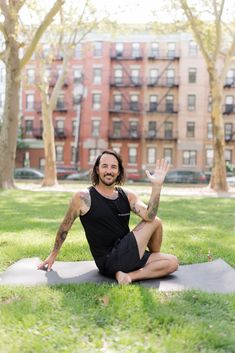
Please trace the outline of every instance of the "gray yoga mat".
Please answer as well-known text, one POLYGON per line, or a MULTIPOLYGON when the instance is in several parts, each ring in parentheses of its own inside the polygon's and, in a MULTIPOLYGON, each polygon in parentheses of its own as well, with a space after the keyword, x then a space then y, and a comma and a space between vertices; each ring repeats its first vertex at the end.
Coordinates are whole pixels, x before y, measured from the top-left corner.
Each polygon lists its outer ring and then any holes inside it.
MULTIPOLYGON (((100 283, 116 283, 116 281, 101 275, 96 268, 94 261, 64 262, 56 261, 53 266, 52 271, 48 272, 43 270, 37 270, 37 265, 42 261, 38 258, 24 258, 9 266, 6 271, 0 274, 0 285, 21 285, 25 286, 40 285, 50 285, 72 283, 83 283, 87 282, 100 283)), ((175 291, 191 289, 195 289, 213 293, 230 293, 235 292, 235 270, 222 259, 218 259, 210 262, 188 265, 181 265, 177 271, 166 277, 158 279, 144 280, 137 283, 149 288, 155 288, 161 291, 175 291)))

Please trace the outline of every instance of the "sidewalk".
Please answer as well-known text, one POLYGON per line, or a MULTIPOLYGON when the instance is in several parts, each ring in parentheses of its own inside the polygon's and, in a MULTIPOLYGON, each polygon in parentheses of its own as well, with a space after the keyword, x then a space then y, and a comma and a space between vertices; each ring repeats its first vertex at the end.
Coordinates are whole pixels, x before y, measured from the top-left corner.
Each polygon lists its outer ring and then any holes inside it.
MULTIPOLYGON (((181 196, 210 197, 231 198, 235 198, 235 187, 230 187, 228 192, 221 192, 219 193, 212 190, 207 186, 202 185, 196 186, 172 186, 164 185, 162 189, 161 195, 174 196, 181 196)), ((44 192, 75 192, 80 189, 85 188, 89 185, 88 184, 78 183, 79 182, 69 183, 62 183, 57 186, 51 187, 41 187, 41 184, 22 182, 17 182, 16 185, 19 189, 25 190, 29 190, 37 192, 43 191, 44 192)), ((131 184, 126 184, 125 187, 134 190, 141 195, 145 195, 151 193, 151 187, 146 184, 141 184, 143 185, 133 183, 131 184)))

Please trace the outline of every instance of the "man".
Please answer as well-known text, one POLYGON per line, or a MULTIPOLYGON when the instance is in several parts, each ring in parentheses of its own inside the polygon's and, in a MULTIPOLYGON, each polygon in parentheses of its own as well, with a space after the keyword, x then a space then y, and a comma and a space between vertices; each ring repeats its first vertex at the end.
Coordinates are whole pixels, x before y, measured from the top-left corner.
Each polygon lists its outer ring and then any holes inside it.
POLYGON ((161 188, 166 174, 169 168, 165 160, 157 161, 155 170, 153 175, 146 171, 147 176, 152 185, 152 192, 147 206, 143 203, 135 192, 116 186, 122 184, 124 180, 124 170, 121 158, 115 151, 106 150, 98 156, 94 165, 91 177, 93 186, 88 189, 77 192, 72 199, 68 210, 63 221, 58 230, 53 250, 46 260, 41 263, 38 268, 50 271, 54 262, 71 226, 76 218, 80 217, 92 255, 100 272, 104 275, 115 278, 120 285, 143 279, 163 277, 177 270, 178 266, 178 259, 172 255, 160 253, 162 238, 162 223, 156 216, 159 204, 161 188), (138 215, 142 220, 131 232, 129 227, 130 210, 138 215))

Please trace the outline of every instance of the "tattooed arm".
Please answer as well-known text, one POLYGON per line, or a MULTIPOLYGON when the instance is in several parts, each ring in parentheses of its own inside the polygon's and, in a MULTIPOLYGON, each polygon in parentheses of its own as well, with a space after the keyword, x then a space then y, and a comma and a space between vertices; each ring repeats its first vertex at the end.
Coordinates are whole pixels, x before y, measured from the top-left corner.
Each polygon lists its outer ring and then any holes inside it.
POLYGON ((77 217, 86 212, 89 208, 89 191, 81 191, 74 195, 70 203, 70 205, 62 222, 57 232, 53 249, 50 254, 38 267, 38 269, 47 269, 47 271, 50 271, 53 264, 57 256, 62 245, 66 238, 68 233, 74 222, 77 217))
POLYGON ((146 205, 142 202, 137 194, 132 191, 127 191, 128 198, 130 203, 131 210, 138 215, 145 221, 152 221, 156 217, 159 205, 160 200, 160 196, 162 185, 164 181, 165 175, 167 174, 169 167, 166 161, 162 159, 157 161, 155 170, 152 176, 147 170, 146 173, 148 178, 152 185, 152 189, 148 205, 146 205))

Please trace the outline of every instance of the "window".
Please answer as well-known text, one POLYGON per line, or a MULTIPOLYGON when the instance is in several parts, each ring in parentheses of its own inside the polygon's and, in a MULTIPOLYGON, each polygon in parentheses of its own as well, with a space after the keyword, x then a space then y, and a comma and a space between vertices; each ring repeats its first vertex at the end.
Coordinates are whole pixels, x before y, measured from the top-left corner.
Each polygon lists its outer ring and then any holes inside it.
POLYGON ((118 111, 122 109, 122 95, 120 94, 115 94, 114 97, 114 110, 118 110, 118 111))
POLYGON ((213 134, 212 123, 207 123, 207 137, 208 139, 212 139, 213 138, 213 134))
POLYGON ((194 111, 196 107, 196 95, 189 94, 188 97, 188 110, 190 111, 194 111))
POLYGON ((78 121, 74 120, 72 122, 72 136, 75 137, 76 135, 77 126, 77 122, 78 121))
POLYGON ((149 80, 149 84, 152 85, 156 85, 158 82, 159 70, 155 68, 154 69, 150 69, 149 75, 150 74, 149 80))
POLYGON ((169 139, 167 138, 171 139, 173 136, 173 123, 171 122, 166 121, 165 123, 164 121, 164 138, 169 139))
POLYGON ((33 84, 35 81, 35 70, 33 69, 28 69, 27 72, 27 83, 29 84, 33 84))
POLYGON ((101 108, 101 95, 100 93, 96 93, 92 95, 92 109, 95 110, 100 110, 101 108))
POLYGON ((72 163, 76 163, 76 148, 73 146, 71 146, 71 161, 72 163))
POLYGON ((155 147, 150 147, 148 148, 147 149, 147 163, 150 164, 154 164, 156 163, 156 159, 157 151, 155 147))
POLYGON ((91 126, 92 131, 91 134, 92 132, 92 137, 99 137, 100 131, 100 120, 92 120, 92 128, 91 126))
POLYGON ((135 147, 129 147, 128 150, 128 163, 132 164, 136 164, 137 162, 137 148, 135 147))
POLYGON ((81 83, 83 78, 82 71, 82 69, 78 68, 80 69, 74 69, 74 83, 81 83))
POLYGON ((158 103, 157 104, 158 98, 158 96, 156 95, 150 95, 149 100, 149 110, 150 112, 154 112, 157 111, 157 107, 158 103))
POLYGON ((102 42, 95 42, 94 44, 93 51, 93 55, 96 57, 101 57, 102 55, 102 49, 103 45, 102 47, 102 42))
POLYGON ((78 109, 81 103, 83 95, 82 97, 82 94, 80 92, 82 91, 78 90, 74 90, 73 97, 73 103, 74 109, 78 109))
POLYGON ((102 69, 100 68, 94 68, 93 71, 93 83, 96 84, 101 84, 102 78, 102 69))
POLYGON ((75 57, 76 59, 80 59, 82 56, 82 45, 81 44, 77 44, 75 48, 75 57))
POLYGON ((130 121, 129 124, 129 137, 132 138, 137 138, 138 136, 138 122, 136 121, 130 121))
POLYGON ((234 108, 234 97, 230 95, 227 95, 225 98, 225 113, 227 113, 228 114, 233 112, 234 108))
POLYGON ((26 135, 30 135, 31 136, 33 132, 33 120, 29 119, 31 120, 25 120, 25 133, 26 135))
POLYGON ((213 157, 214 153, 213 149, 206 149, 206 161, 205 161, 207 166, 212 166, 213 164, 213 157))
POLYGON ((194 137, 195 135, 195 122, 187 122, 186 131, 186 136, 189 137, 194 137))
POLYGON ((232 165, 232 150, 230 149, 225 149, 225 153, 224 154, 225 158, 225 162, 231 163, 232 165))
POLYGON ((121 121, 113 121, 113 137, 118 138, 122 137, 121 136, 121 121))
POLYGON ((63 137, 65 136, 64 127, 64 120, 56 120, 55 132, 55 136, 58 137, 63 137))
POLYGON ((140 43, 132 43, 132 56, 133 58, 137 58, 141 56, 140 49, 140 43))
POLYGON ((45 166, 45 158, 40 158, 39 161, 39 168, 40 170, 44 170, 45 166))
POLYGON ((113 146, 112 148, 114 152, 115 152, 120 155, 121 152, 121 148, 117 146, 113 146))
POLYGON ((235 84, 235 71, 234 69, 230 69, 229 71, 228 69, 227 75, 225 80, 225 84, 229 86, 234 86, 235 84))
POLYGON ((64 149, 62 145, 58 145, 55 147, 56 153, 56 162, 63 162, 63 157, 64 149))
POLYGON ((198 48, 197 43, 193 40, 192 39, 189 43, 189 56, 197 56, 198 48))
POLYGON ((123 56, 124 46, 124 44, 122 43, 116 43, 115 48, 115 50, 116 56, 120 57, 123 56))
POLYGON ((186 165, 196 165, 196 161, 197 153, 195 150, 187 150, 183 151, 183 164, 186 165))
POLYGON ((189 68, 188 71, 188 83, 196 83, 197 69, 195 68, 189 68))
POLYGON ((90 163, 94 163, 95 160, 97 156, 100 152, 100 150, 95 148, 91 148, 90 150, 89 148, 89 152, 88 161, 90 163))
POLYGON ((208 98, 208 112, 211 112, 212 110, 212 98, 210 95, 208 98))
POLYGON ((228 141, 232 140, 233 134, 233 123, 225 123, 224 126, 224 130, 225 140, 228 141))
POLYGON ((138 69, 131 69, 131 83, 135 85, 139 85, 140 83, 140 70, 138 69))
POLYGON ((119 68, 120 69, 115 69, 114 72, 114 80, 115 84, 122 84, 123 82, 123 70, 119 68))
POLYGON ((173 69, 168 69, 166 72, 166 85, 169 86, 173 86, 175 82, 175 70, 173 69))
POLYGON ((164 148, 164 159, 166 159, 169 164, 173 164, 173 158, 172 160, 173 152, 172 148, 164 148))
POLYGON ((157 136, 157 122, 155 121, 149 121, 148 124, 148 136, 149 138, 153 138, 157 136))
POLYGON ((174 58, 176 55, 176 44, 173 42, 171 42, 167 44, 167 49, 168 47, 167 53, 167 57, 170 58, 174 58))
POLYGON ((174 111, 174 99, 173 95, 167 95, 166 98, 166 112, 170 112, 169 113, 174 111))
POLYGON ((159 57, 159 43, 155 42, 152 42, 151 44, 150 53, 150 57, 155 58, 159 57))
POLYGON ((133 111, 137 111, 139 110, 139 106, 138 99, 139 99, 138 95, 131 95, 130 98, 130 110, 133 111))
POLYGON ((34 95, 32 94, 27 94, 26 97, 26 110, 31 111, 35 110, 34 109, 34 95))
POLYGON ((58 98, 57 97, 56 110, 61 111, 65 111, 66 106, 65 108, 64 94, 60 94, 58 98))

